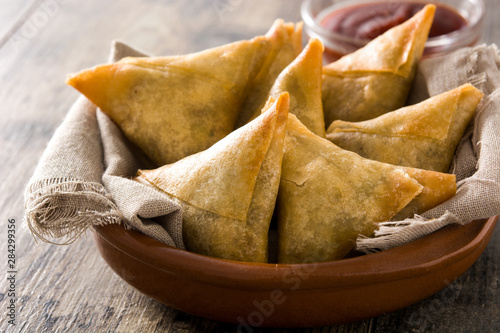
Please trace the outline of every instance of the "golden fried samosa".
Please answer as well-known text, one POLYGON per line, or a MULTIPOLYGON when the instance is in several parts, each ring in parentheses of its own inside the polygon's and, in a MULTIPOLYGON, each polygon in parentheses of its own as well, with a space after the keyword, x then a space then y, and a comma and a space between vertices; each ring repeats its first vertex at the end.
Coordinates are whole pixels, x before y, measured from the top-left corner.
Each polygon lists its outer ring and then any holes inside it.
POLYGON ((341 149, 326 139, 321 138, 308 130, 297 118, 290 114, 284 148, 281 180, 277 203, 279 244, 278 261, 282 263, 294 263, 335 260, 344 257, 355 245, 356 238, 360 235, 370 236, 377 229, 377 223, 389 220, 409 204, 412 209, 426 210, 448 199, 456 193, 455 177, 452 175, 391 165, 363 158, 352 152, 341 149))
POLYGON ((289 95, 285 92, 256 119, 232 133, 205 151, 189 156, 175 163, 153 170, 139 171, 136 180, 151 185, 164 192, 183 207, 183 236, 188 250, 210 256, 227 259, 254 262, 267 262, 268 252, 268 231, 274 208, 279 185, 284 141, 289 103, 289 95))
POLYGON ((435 5, 427 5, 407 21, 387 31, 370 42, 362 48, 337 60, 325 66, 323 70, 323 82, 322 93, 325 121, 327 128, 333 120, 360 121, 374 118, 386 112, 395 110, 404 106, 415 75, 417 64, 422 55, 435 12, 435 5))
POLYGON ((233 129, 250 80, 258 72, 270 50, 270 40, 265 37, 257 37, 251 40, 235 42, 196 53, 181 56, 125 58, 116 63, 98 66, 67 77, 67 83, 77 89, 98 106, 118 125, 129 140, 143 150, 149 158, 159 166, 173 162, 209 147, 230 133, 233 129))
POLYGON ((327 138, 340 147, 355 152, 364 157, 387 163, 443 172, 448 172, 456 148, 482 97, 483 93, 468 83, 457 88, 430 98, 420 103, 389 112, 374 119, 358 122, 334 121, 327 130, 327 138))
POLYGON ((423 186, 422 191, 419 195, 393 217, 392 220, 403 220, 407 218, 412 218, 416 214, 420 214, 438 205, 451 198, 456 194, 457 188, 456 177, 452 174, 438 172, 432 171, 409 167, 402 167, 402 169, 411 177, 418 181, 423 186))
MULTIPOLYGON (((324 48, 322 43, 317 39, 311 38, 306 46, 298 57, 280 73, 268 95, 276 98, 283 92, 289 92, 290 96, 290 113, 296 115, 301 122, 310 130, 321 137, 325 137, 325 128, 323 110, 321 97, 322 67, 322 56, 324 48)), ((254 117, 261 113, 259 109, 258 112, 254 117)))
POLYGON ((285 23, 283 19, 276 19, 273 24, 265 36, 270 42, 271 48, 267 56, 258 72, 254 77, 252 82, 250 83, 246 97, 243 103, 236 124, 236 128, 240 127, 259 115, 262 108, 268 99, 268 94, 276 79, 279 75, 300 53, 302 49, 302 21, 296 24, 289 22, 285 23))

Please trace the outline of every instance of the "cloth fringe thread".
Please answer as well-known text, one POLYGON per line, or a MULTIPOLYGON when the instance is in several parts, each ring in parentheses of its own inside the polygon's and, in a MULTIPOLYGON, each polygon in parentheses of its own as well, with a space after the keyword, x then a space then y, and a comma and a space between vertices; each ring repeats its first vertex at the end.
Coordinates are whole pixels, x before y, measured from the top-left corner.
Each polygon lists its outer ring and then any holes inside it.
POLYGON ((68 179, 52 179, 40 181, 30 185, 26 193, 25 207, 26 211, 25 220, 32 234, 44 242, 61 245, 71 244, 90 227, 96 225, 121 224, 124 218, 114 203, 108 196, 102 184, 68 179), (49 239, 62 238, 62 242, 55 243, 49 239))
POLYGON ((417 215, 413 218, 406 219, 402 221, 394 221, 384 222, 379 224, 379 229, 375 231, 373 237, 368 237, 360 235, 357 240, 356 249, 364 253, 373 253, 392 248, 398 245, 408 243, 433 232, 451 223, 458 223, 462 224, 458 218, 448 210, 445 214, 438 218, 428 220, 421 216, 417 215))

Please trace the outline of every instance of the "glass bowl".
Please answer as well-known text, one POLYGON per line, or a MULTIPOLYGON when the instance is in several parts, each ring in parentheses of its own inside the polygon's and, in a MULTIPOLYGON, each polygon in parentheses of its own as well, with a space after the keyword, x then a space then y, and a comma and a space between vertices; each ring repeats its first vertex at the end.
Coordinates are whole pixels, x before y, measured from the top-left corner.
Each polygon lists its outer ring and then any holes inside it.
MULTIPOLYGON (((325 47, 325 61, 329 62, 335 60, 364 46, 370 40, 357 37, 353 37, 330 31, 319 23, 325 18, 325 13, 331 13, 338 10, 353 6, 361 6, 376 3, 385 3, 390 7, 390 3, 401 2, 403 1, 391 0, 305 0, 302 5, 301 9, 301 13, 304 24, 305 31, 308 36, 317 38, 322 41, 325 47)), ((423 5, 430 3, 434 3, 446 7, 459 13, 467 22, 466 26, 452 32, 434 37, 430 37, 427 42, 423 57, 426 58, 446 54, 463 47, 476 45, 481 40, 482 24, 485 11, 485 6, 483 0, 451 0, 431 1, 409 0, 408 3, 417 3, 423 5)), ((435 20, 440 20, 439 16, 436 14, 435 20)))

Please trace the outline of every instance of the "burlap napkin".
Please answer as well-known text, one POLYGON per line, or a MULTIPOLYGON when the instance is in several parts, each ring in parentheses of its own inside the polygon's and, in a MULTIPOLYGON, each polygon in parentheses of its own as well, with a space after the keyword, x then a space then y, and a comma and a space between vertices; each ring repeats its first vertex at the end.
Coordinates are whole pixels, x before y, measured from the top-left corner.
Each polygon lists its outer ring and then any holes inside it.
MULTIPOLYGON (((159 192, 129 179, 141 164, 120 131, 110 119, 82 96, 76 102, 54 135, 42 157, 25 193, 26 221, 33 234, 46 241, 53 241, 58 238, 58 243, 68 243, 74 240, 90 226, 117 223, 139 230, 148 235, 169 245, 184 248, 182 237, 182 213, 180 207, 159 192)), ((491 217, 500 214, 500 75, 498 67, 500 63, 499 51, 495 45, 477 47, 463 49, 448 56, 422 61, 409 101, 412 104, 469 82, 485 93, 485 97, 479 106, 473 123, 465 135, 457 151, 452 171, 457 175, 458 193, 454 198, 420 216, 403 221, 384 222, 374 237, 358 239, 358 249, 367 252, 386 249, 412 241, 451 223, 465 224, 473 220, 491 217)), ((143 54, 117 41, 113 46, 111 61, 127 56, 138 56, 143 54)))

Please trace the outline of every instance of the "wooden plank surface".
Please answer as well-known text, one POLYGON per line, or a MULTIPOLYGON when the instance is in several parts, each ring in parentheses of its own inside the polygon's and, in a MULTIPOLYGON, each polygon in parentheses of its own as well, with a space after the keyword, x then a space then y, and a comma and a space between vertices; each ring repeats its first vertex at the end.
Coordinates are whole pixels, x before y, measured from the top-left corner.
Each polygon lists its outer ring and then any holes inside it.
MULTIPOLYGON (((187 53, 264 33, 277 17, 295 21, 300 20, 300 1, 245 1, 241 0, 179 1, 130 0, 117 2, 62 0, 30 1, 20 2, 2 0, 0 8, 0 39, 7 35, 0 47, 0 172, 3 177, 0 187, 0 244, 6 244, 9 220, 16 226, 16 326, 8 323, 8 268, 6 245, 0 261, 1 277, 0 292, 0 332, 233 332, 237 327, 187 315, 158 303, 141 294, 117 277, 99 256, 90 233, 70 246, 56 246, 35 241, 22 221, 24 212, 23 203, 24 189, 46 145, 78 94, 63 83, 66 74, 106 61, 110 44, 113 39, 123 40, 149 53, 159 55, 187 53)), ((492 240, 479 260, 461 277, 441 292, 426 300, 410 307, 381 317, 350 324, 323 328, 268 330, 256 328, 255 332, 500 332, 500 296, 499 291, 500 261, 500 232, 498 227, 492 240)), ((500 43, 500 27, 496 15, 500 10, 500 1, 488 0, 483 41, 500 43)))

